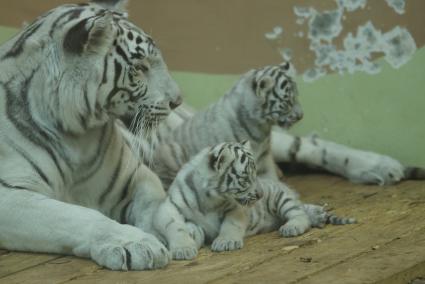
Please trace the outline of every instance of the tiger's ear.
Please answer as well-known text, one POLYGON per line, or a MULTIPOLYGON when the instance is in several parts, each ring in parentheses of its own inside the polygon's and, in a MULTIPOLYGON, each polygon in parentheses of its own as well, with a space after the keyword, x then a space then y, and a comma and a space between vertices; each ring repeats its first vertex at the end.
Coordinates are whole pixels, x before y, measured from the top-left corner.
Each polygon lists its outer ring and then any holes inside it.
POLYGON ((251 144, 249 140, 243 140, 241 143, 244 148, 249 151, 253 151, 252 150, 251 144))
POLYGON ((273 86, 274 82, 273 78, 272 78, 269 76, 265 76, 261 78, 254 81, 253 84, 253 88, 256 95, 260 97, 264 98, 268 90, 273 86))
POLYGON ((112 27, 113 17, 111 12, 107 12, 103 15, 89 20, 82 20, 74 26, 70 28, 65 36, 63 43, 64 50, 69 53, 80 55, 86 53, 106 53, 111 46, 114 39, 114 32, 112 27))
POLYGON ((93 0, 90 2, 92 2, 104 8, 109 10, 127 14, 127 10, 128 0, 93 0))
POLYGON ((216 152, 213 147, 209 154, 209 167, 214 171, 220 171, 231 161, 231 157, 230 152, 229 150, 225 148, 220 151, 216 152))
POLYGON ((294 66, 291 62, 287 61, 284 61, 279 65, 284 72, 291 77, 295 77, 297 72, 294 66))

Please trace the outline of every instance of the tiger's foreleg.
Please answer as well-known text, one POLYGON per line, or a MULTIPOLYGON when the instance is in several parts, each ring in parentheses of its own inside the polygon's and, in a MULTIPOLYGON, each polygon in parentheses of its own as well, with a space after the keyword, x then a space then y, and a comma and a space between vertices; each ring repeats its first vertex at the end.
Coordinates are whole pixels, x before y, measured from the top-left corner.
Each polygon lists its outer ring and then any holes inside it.
POLYGON ((129 207, 128 218, 128 222, 145 231, 155 234, 167 244, 174 259, 193 259, 197 254, 197 247, 195 241, 191 238, 187 229, 183 218, 166 196, 166 194, 157 175, 144 165, 141 165, 139 170, 136 174, 135 190, 133 203, 129 207))
POLYGON ((184 218, 180 213, 178 208, 173 203, 169 196, 159 207, 157 212, 154 217, 153 226, 159 234, 165 240, 172 255, 173 259, 180 260, 189 260, 195 258, 198 252, 198 246, 193 237, 191 237, 189 228, 186 224, 184 218))
POLYGON ((274 130, 272 133, 272 150, 273 156, 276 162, 292 162, 304 164, 313 168, 319 168, 344 177, 355 183, 387 185, 397 183, 405 177, 405 167, 395 160, 387 156, 371 152, 363 151, 321 139, 314 135, 307 137, 296 137, 282 131, 274 130))
POLYGON ((356 219, 354 218, 341 217, 334 214, 328 211, 325 206, 322 206, 314 204, 303 204, 303 208, 308 215, 312 224, 312 227, 323 228, 326 224, 339 225, 353 224, 357 223, 356 219))
POLYGON ((0 185, 0 247, 13 250, 65 254, 69 254, 92 259, 100 265, 113 270, 142 270, 162 267, 168 264, 168 257, 158 257, 158 255, 167 254, 166 249, 152 236, 132 226, 119 224, 103 215, 98 211, 79 206, 61 202, 40 194, 22 189, 10 189, 0 185))
POLYGON ((259 201, 264 203, 267 210, 271 215, 276 217, 285 223, 279 228, 280 234, 285 237, 294 237, 303 234, 311 228, 311 222, 309 216, 305 211, 301 202, 298 198, 297 194, 280 181, 274 181, 262 179, 258 179, 258 184, 263 193, 263 199, 259 201))
POLYGON ((230 251, 240 249, 243 247, 243 241, 246 231, 248 224, 248 219, 243 208, 239 206, 236 206, 226 213, 226 214, 220 228, 219 234, 213 241, 211 245, 211 249, 218 252, 225 251, 230 251))

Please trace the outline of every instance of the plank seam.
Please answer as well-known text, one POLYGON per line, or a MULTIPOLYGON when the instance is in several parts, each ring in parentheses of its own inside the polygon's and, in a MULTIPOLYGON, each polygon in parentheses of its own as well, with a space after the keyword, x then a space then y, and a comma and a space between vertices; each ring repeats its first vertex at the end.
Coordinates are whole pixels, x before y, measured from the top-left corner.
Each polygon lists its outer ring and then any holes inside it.
POLYGON ((43 265, 49 262, 62 258, 64 258, 64 256, 58 256, 53 258, 39 263, 35 265, 29 266, 25 268, 18 270, 8 274, 6 274, 0 277, 0 279, 2 279, 18 273, 34 268, 38 266, 43 265))

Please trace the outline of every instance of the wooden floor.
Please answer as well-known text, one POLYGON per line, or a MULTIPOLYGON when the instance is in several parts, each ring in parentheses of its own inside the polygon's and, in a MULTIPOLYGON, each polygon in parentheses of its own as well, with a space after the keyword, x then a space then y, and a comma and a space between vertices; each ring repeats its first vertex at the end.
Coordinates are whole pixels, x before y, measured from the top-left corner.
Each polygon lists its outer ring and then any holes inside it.
MULTIPOLYGON (((290 177, 287 182, 299 190, 306 201, 317 203, 328 203, 339 214, 353 216, 359 220, 359 224, 344 226, 328 226, 323 229, 314 229, 301 237, 286 239, 279 237, 276 232, 249 238, 241 251, 226 253, 212 253, 207 249, 202 250, 195 261, 174 262, 165 269, 145 272, 113 272, 100 268, 91 261, 54 255, 15 253, 0 250, 0 283, 185 283, 189 284, 200 283, 340 283, 346 284, 353 283, 410 283, 415 279, 425 278, 425 182, 409 181, 390 187, 361 186, 351 184, 337 177, 320 175, 290 177)), ((417 279, 414 283, 425 283, 417 279)))

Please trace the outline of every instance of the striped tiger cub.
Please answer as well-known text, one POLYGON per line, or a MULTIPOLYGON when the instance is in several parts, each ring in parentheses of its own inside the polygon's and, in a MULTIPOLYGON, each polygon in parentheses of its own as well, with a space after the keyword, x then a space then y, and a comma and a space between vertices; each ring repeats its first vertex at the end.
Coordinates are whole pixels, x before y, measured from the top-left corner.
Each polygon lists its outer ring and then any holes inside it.
POLYGON ((180 171, 169 189, 167 199, 158 207, 158 212, 154 214, 153 223, 154 233, 168 245, 174 259, 191 259, 195 257, 200 246, 210 243, 212 251, 228 251, 242 248, 244 237, 260 233, 268 232, 278 229, 282 236, 289 237, 300 235, 309 229, 311 225, 318 227, 325 223, 342 224, 355 223, 354 219, 341 218, 327 212, 320 206, 300 203, 297 194, 282 183, 264 178, 257 178, 257 171, 254 157, 251 152, 249 142, 227 142, 203 149, 188 162, 180 171))
POLYGON ((0 248, 9 250, 69 254, 92 259, 100 265, 115 270, 141 270, 165 267, 170 261, 169 252, 158 239, 142 230, 141 223, 166 195, 157 176, 134 155, 125 130, 117 118, 134 118, 135 132, 143 134, 166 116, 182 102, 179 89, 168 72, 160 51, 151 37, 130 21, 124 8, 124 0, 99 0, 89 3, 62 5, 44 14, 0 47, 0 248))
MULTIPOLYGON (((276 168, 271 151, 271 135, 272 127, 276 125, 284 128, 288 128, 303 117, 303 112, 299 103, 297 87, 291 76, 294 72, 291 63, 284 63, 276 66, 268 66, 245 73, 230 91, 217 102, 205 110, 197 113, 173 129, 161 129, 159 143, 154 154, 153 170, 158 174, 166 188, 170 185, 178 171, 189 159, 205 147, 214 145, 227 141, 237 141, 250 140, 259 175, 277 180, 276 168)), ((175 118, 171 116, 167 122, 175 118)))

